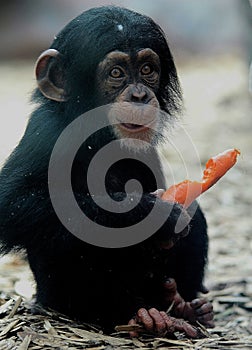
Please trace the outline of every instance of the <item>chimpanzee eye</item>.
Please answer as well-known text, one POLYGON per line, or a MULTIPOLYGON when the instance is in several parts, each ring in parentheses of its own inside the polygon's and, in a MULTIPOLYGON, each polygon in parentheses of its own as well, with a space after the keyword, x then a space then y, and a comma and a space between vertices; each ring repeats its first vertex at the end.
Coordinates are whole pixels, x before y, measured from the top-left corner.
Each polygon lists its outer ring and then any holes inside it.
POLYGON ((152 65, 150 64, 144 64, 141 69, 141 71, 140 69, 142 75, 148 75, 152 73, 154 69, 152 65))
POLYGON ((113 78, 120 78, 124 76, 124 74, 123 70, 119 67, 114 67, 110 72, 110 76, 113 78))

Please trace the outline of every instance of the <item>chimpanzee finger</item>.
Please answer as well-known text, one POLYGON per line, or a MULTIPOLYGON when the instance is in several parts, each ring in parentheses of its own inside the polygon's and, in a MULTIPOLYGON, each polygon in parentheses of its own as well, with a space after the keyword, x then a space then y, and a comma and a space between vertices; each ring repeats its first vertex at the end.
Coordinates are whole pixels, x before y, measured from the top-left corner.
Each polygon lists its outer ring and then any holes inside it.
POLYGON ((200 315, 204 315, 212 312, 213 311, 213 307, 211 303, 210 302, 206 302, 206 303, 199 307, 194 309, 195 315, 200 316, 200 315))
POLYGON ((213 307, 212 303, 210 303, 207 299, 203 298, 197 298, 199 299, 194 299, 190 304, 190 305, 194 311, 196 318, 198 318, 198 316, 209 314, 213 313, 213 307))
MULTIPOLYGON (((129 333, 130 337, 134 338, 132 337, 138 337, 138 335, 139 335, 137 331, 130 331, 129 333)), ((135 325, 137 324, 136 319, 132 318, 128 323, 128 325, 135 325)))
POLYGON ((204 315, 200 316, 197 317, 197 321, 201 323, 203 325, 207 327, 212 328, 214 327, 214 313, 212 312, 210 313, 208 313, 204 315))
POLYGON ((137 323, 142 323, 147 331, 152 332, 153 332, 154 328, 154 323, 152 318, 149 313, 145 308, 142 308, 138 310, 136 318, 137 323))
POLYGON ((204 298, 200 299, 194 299, 190 304, 194 312, 196 320, 201 323, 205 326, 210 327, 214 327, 214 323, 213 319, 214 317, 213 309, 213 305, 204 298))
POLYGON ((196 328, 182 319, 177 319, 169 316, 163 311, 160 312, 160 313, 165 321, 166 323, 166 328, 168 333, 173 333, 176 331, 180 331, 185 332, 185 334, 189 337, 193 338, 197 338, 198 334, 198 332, 196 328))
POLYGON ((197 298, 193 300, 192 299, 191 304, 190 302, 192 308, 195 309, 196 309, 209 302, 208 301, 206 298, 197 298))
POLYGON ((153 328, 154 333, 161 335, 165 334, 166 328, 166 323, 162 316, 161 316, 159 311, 157 309, 153 308, 152 308, 148 310, 148 311, 153 320, 153 328))

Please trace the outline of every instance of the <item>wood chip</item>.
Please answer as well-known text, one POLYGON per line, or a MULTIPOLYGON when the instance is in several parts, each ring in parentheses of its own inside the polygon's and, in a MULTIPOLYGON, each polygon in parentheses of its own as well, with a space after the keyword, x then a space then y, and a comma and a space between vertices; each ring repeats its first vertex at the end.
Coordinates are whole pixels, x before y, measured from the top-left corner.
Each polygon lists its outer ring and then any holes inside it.
POLYGON ((115 327, 115 330, 118 332, 122 332, 126 331, 124 332, 139 331, 143 331, 144 329, 144 327, 138 324, 133 324, 135 325, 119 325, 115 327))
POLYGON ((193 345, 190 341, 186 342, 181 340, 176 340, 164 338, 156 338, 156 341, 165 343, 175 345, 182 346, 187 348, 191 348, 195 347, 193 345))
POLYGON ((252 300, 248 297, 231 296, 228 296, 224 297, 217 297, 216 299, 221 303, 237 304, 241 304, 250 302, 252 300))
POLYGON ((44 323, 44 327, 47 331, 49 335, 55 336, 59 335, 58 334, 54 327, 53 328, 49 320, 46 319, 44 323))
POLYGON ((20 321, 21 320, 17 319, 13 321, 8 324, 0 333, 0 337, 3 337, 4 336, 16 326, 20 321))
POLYGON ((30 344, 31 340, 31 335, 27 336, 29 335, 27 335, 17 349, 18 350, 27 350, 30 344))
POLYGON ((22 297, 18 297, 18 298, 15 303, 15 304, 10 313, 8 316, 8 318, 12 318, 15 314, 22 301, 22 297))
POLYGON ((4 304, 0 306, 0 314, 1 314, 5 313, 10 306, 11 305, 12 305, 14 301, 12 300, 14 299, 11 299, 9 300, 4 304))
POLYGON ((138 339, 136 338, 132 338, 132 343, 133 343, 135 347, 143 348, 145 344, 138 339))
POLYGON ((116 346, 132 344, 132 341, 130 340, 123 339, 109 336, 97 333, 95 333, 80 329, 76 328, 69 328, 72 332, 81 337, 85 339, 101 340, 111 345, 116 346))
POLYGON ((7 339, 0 341, 0 349, 3 350, 13 350, 15 346, 15 341, 11 338, 9 339, 7 339))

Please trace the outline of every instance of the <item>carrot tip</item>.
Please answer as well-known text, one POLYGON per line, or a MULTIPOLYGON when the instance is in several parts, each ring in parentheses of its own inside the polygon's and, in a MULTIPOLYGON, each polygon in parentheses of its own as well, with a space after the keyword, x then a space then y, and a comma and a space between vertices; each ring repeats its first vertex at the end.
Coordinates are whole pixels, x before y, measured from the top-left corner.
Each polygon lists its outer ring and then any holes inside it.
POLYGON ((171 186, 168 190, 165 191, 161 198, 167 201, 176 202, 182 204, 186 208, 201 194, 207 190, 212 186, 232 167, 233 167, 237 160, 237 156, 241 154, 240 150, 236 148, 232 149, 229 149, 211 158, 207 161, 206 165, 201 182, 185 180, 180 183, 176 185, 171 186))

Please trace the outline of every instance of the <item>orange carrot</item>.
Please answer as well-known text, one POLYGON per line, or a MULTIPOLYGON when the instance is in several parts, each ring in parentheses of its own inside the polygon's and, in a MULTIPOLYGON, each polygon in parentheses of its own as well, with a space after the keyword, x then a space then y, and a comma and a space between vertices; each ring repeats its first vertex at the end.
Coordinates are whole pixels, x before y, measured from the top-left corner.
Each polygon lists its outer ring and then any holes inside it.
POLYGON ((230 149, 213 157, 209 159, 206 165, 201 182, 186 180, 178 184, 172 186, 167 190, 163 194, 161 198, 166 201, 177 202, 181 204, 186 208, 201 194, 212 186, 236 163, 237 157, 240 153, 240 151, 236 149, 230 149))

